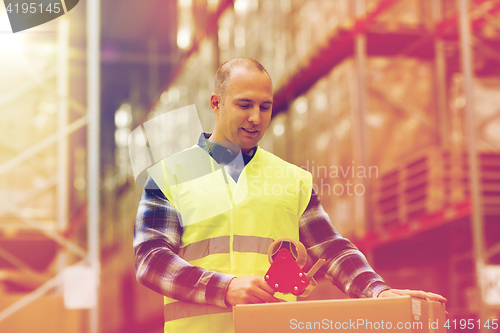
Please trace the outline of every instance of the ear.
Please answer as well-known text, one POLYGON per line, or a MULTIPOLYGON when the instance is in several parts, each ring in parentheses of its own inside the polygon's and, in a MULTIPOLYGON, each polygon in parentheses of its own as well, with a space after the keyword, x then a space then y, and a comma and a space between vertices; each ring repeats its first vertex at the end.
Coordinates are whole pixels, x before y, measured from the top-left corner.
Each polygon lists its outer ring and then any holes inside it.
POLYGON ((210 98, 210 104, 213 111, 215 113, 218 115, 220 110, 221 100, 218 94, 213 93, 210 98))

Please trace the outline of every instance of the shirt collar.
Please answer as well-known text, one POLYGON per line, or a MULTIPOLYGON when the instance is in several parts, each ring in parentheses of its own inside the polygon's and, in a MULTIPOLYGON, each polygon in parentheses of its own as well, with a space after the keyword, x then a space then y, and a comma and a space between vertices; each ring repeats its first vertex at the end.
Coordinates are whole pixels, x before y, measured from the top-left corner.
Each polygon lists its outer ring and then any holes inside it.
MULTIPOLYGON (((203 132, 200 136, 199 140, 198 145, 210 154, 215 161, 220 164, 228 164, 235 160, 239 154, 238 154, 227 148, 213 141, 209 140, 211 133, 205 133, 203 132)), ((246 164, 251 160, 257 150, 257 146, 254 146, 249 152, 245 154, 240 151, 246 164)))

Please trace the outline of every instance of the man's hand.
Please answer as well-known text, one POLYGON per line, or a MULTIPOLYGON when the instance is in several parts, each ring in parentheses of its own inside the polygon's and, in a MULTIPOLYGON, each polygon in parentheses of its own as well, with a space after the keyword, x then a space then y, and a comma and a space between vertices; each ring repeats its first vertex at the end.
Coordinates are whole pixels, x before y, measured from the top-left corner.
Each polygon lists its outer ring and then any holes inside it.
POLYGON ((234 278, 230 283, 226 295, 226 302, 232 306, 239 304, 266 303, 271 302, 280 302, 283 301, 273 296, 275 291, 262 277, 250 276, 245 276, 240 278, 234 278))
POLYGON ((433 293, 428 292, 411 290, 405 289, 406 290, 396 289, 389 289, 391 290, 386 290, 382 292, 378 295, 378 298, 395 297, 399 297, 408 295, 414 297, 418 298, 427 299, 444 303, 448 302, 447 301, 447 299, 440 295, 433 293))

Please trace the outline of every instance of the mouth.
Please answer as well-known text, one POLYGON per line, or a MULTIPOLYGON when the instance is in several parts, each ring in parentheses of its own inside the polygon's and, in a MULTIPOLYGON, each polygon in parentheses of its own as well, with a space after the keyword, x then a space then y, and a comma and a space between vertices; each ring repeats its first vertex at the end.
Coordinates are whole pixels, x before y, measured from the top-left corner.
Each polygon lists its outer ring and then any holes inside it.
POLYGON ((258 133, 258 130, 256 129, 252 129, 242 128, 245 132, 251 134, 256 135, 254 134, 258 133))

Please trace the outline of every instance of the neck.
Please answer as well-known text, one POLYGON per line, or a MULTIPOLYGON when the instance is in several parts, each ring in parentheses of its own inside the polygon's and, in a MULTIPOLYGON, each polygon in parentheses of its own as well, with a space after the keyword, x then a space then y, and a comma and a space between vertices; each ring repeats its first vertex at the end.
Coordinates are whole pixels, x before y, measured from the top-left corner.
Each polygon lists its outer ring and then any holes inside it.
POLYGON ((207 139, 209 140, 231 150, 233 153, 237 154, 241 151, 245 154, 245 150, 241 149, 240 148, 239 146, 228 141, 219 139, 214 130, 214 133, 207 139))

